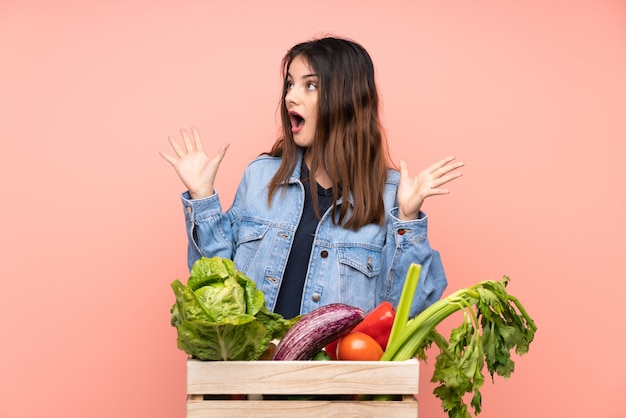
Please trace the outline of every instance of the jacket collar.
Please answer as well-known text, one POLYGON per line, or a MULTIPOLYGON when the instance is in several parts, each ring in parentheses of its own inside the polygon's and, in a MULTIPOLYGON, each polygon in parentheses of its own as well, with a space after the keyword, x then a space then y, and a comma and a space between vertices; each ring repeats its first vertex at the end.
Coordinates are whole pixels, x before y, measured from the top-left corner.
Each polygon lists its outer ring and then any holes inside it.
POLYGON ((298 152, 298 157, 296 165, 290 177, 289 182, 291 184, 296 183, 300 181, 300 174, 302 169, 303 159, 303 149, 299 147, 298 152))
MULTIPOLYGON (((299 147, 298 154, 298 159, 295 167, 290 177, 289 182, 290 184, 299 183, 300 181, 300 175, 302 170, 303 158, 303 149, 299 147)), ((354 206, 354 202, 352 193, 350 193, 349 202, 352 207, 354 206)), ((340 197, 337 204, 341 204, 343 201, 343 197, 340 197)))

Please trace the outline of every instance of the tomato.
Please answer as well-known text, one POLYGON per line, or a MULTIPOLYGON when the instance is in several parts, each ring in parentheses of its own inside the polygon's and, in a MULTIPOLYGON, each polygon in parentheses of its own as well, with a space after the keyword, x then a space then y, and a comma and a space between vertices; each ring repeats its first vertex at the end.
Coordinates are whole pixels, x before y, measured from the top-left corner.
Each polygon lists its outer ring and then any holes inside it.
POLYGON ((350 360, 373 361, 378 361, 383 354, 383 351, 380 345, 377 341, 368 335, 357 331, 353 331, 340 339, 336 351, 338 360, 350 360))
MULTIPOLYGON (((376 340, 383 350, 385 350, 395 317, 395 311, 393 305, 387 301, 383 301, 375 308, 367 314, 363 321, 360 322, 352 331, 363 332, 376 340)), ((332 359, 337 360, 336 352, 339 339, 337 339, 325 346, 325 351, 330 355, 332 359)))

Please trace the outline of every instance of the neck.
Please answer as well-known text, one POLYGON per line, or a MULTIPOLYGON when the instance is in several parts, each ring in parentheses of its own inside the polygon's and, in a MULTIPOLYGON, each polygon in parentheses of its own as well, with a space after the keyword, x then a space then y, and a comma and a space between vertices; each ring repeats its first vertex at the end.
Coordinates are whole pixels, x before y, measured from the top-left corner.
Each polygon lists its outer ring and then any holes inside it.
POLYGON ((325 189, 329 189, 332 185, 332 183, 330 179, 327 174, 324 172, 322 173, 316 173, 315 176, 315 180, 321 187, 325 189))
MULTIPOLYGON (((316 169, 316 173, 314 173, 313 177, 316 183, 320 185, 322 188, 327 189, 331 187, 332 185, 330 178, 324 169, 319 167, 316 169)), ((310 170, 311 165, 310 162, 310 157, 306 156, 304 162, 310 170)))

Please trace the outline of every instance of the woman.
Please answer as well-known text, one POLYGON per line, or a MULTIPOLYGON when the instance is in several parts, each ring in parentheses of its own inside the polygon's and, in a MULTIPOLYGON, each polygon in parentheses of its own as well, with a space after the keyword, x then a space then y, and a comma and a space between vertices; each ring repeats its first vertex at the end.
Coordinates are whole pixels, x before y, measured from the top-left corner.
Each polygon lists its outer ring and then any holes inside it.
POLYGON ((462 175, 457 169, 463 165, 452 157, 441 160, 412 178, 404 161, 400 161, 400 172, 391 168, 380 121, 373 63, 363 47, 351 40, 329 37, 298 44, 288 51, 282 62, 284 81, 281 109, 283 132, 270 151, 253 160, 246 169, 230 209, 223 211, 213 183, 228 146, 222 146, 212 159, 204 152, 198 129, 192 128, 192 138, 182 130, 183 148, 173 137, 168 138, 177 157, 162 153, 163 157, 172 164, 188 190, 182 196, 189 240, 188 263, 190 268, 198 258, 218 256, 232 259, 239 270, 254 280, 264 294, 268 308, 289 318, 330 303, 339 302, 360 307, 367 312, 385 299, 397 304, 410 263, 421 263, 422 271, 410 315, 415 315, 440 298, 447 284, 439 253, 431 248, 427 236, 427 217, 420 209, 426 197, 449 193, 441 186, 462 175))

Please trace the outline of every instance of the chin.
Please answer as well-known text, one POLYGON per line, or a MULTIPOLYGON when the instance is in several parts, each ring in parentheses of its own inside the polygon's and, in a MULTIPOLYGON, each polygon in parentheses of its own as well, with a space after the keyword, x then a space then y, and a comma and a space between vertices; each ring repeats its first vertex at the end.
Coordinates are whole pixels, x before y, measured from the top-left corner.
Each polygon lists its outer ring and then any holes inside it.
POLYGON ((306 137, 296 136, 294 134, 294 143, 298 146, 303 148, 307 148, 312 144, 313 140, 314 139, 310 137, 306 137))

